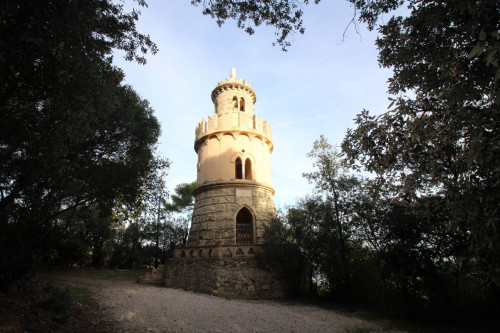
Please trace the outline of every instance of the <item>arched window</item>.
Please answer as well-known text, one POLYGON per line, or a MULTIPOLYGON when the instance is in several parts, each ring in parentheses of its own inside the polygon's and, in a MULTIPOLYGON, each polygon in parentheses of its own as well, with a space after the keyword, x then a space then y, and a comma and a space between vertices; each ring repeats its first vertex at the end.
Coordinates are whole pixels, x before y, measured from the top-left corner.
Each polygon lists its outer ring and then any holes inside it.
POLYGON ((253 244, 253 217, 251 212, 244 206, 237 214, 236 219, 236 245, 249 245, 253 244))
POLYGON ((242 162, 241 158, 238 157, 235 162, 235 178, 238 179, 243 179, 243 169, 242 162))
POLYGON ((236 252, 236 256, 244 256, 244 253, 242 249, 240 248, 238 248, 236 252))
POLYGON ((243 97, 241 97, 240 102, 240 111, 245 111, 245 101, 243 97))
POLYGON ((184 250, 182 251, 181 252, 180 256, 181 258, 186 257, 186 254, 184 250))
POLYGON ((208 257, 212 257, 213 255, 213 249, 210 249, 208 253, 208 257))
POLYGON ((199 258, 203 257, 203 251, 201 248, 198 253, 198 257, 201 257, 199 258))
POLYGON ((251 161, 248 157, 245 161, 245 179, 247 180, 251 180, 252 178, 252 170, 251 161))
POLYGON ((234 96, 232 102, 233 100, 233 110, 238 110, 238 100, 236 96, 234 96))

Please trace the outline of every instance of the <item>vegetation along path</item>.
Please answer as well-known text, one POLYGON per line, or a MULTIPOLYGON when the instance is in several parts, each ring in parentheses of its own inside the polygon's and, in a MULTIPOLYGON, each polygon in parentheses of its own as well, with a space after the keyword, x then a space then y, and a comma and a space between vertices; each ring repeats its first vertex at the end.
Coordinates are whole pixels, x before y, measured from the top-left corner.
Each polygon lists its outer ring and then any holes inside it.
POLYGON ((116 331, 179 332, 361 332, 368 332, 386 331, 383 327, 371 322, 339 314, 333 311, 314 306, 265 300, 238 300, 221 298, 179 290, 134 283, 137 275, 118 273, 110 271, 83 271, 81 272, 63 272, 53 273, 46 277, 55 283, 89 290, 114 319, 116 331))

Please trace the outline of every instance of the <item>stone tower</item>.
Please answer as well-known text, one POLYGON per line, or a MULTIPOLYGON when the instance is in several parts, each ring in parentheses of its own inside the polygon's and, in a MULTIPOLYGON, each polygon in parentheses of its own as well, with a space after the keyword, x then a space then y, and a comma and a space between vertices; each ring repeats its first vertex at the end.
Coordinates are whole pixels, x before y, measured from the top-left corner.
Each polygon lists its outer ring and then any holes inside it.
POLYGON ((203 119, 196 128, 194 148, 198 155, 197 174, 197 187, 195 191, 195 204, 189 238, 189 247, 213 247, 228 246, 230 252, 234 246, 252 246, 262 244, 263 227, 274 211, 274 204, 273 200, 274 190, 271 186, 271 178, 270 155, 273 149, 271 129, 267 122, 253 114, 256 96, 251 83, 237 78, 233 67, 230 78, 219 82, 211 95, 215 108, 215 113, 207 121, 203 119))
POLYGON ((163 282, 166 286, 209 293, 227 297, 257 298, 280 297, 284 295, 280 274, 271 267, 261 267, 255 258, 255 254, 262 250, 264 228, 275 212, 273 197, 275 191, 271 186, 270 154, 273 150, 270 124, 253 114, 256 96, 251 83, 237 78, 235 70, 231 69, 230 77, 219 82, 210 95, 215 107, 215 112, 208 120, 204 119, 196 126, 194 148, 198 155, 197 172, 197 186, 194 192, 195 203, 187 247, 174 250, 174 256, 166 262, 163 282))

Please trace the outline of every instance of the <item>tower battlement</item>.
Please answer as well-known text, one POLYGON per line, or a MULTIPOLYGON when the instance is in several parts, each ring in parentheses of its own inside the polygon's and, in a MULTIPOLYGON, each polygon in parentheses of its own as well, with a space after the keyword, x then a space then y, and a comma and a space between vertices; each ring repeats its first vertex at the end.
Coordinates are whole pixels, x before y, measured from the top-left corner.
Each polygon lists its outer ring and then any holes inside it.
POLYGON ((255 104, 256 100, 256 94, 253 89, 253 83, 236 77, 236 72, 235 68, 231 68, 231 75, 229 78, 219 81, 216 86, 211 95, 212 100, 217 107, 219 103, 217 96, 226 91, 239 91, 244 92, 250 96, 252 100, 252 104, 255 104))
POLYGON ((211 117, 208 117, 208 122, 204 117, 198 124, 195 130, 195 150, 198 142, 205 136, 219 133, 227 131, 241 130, 251 132, 255 135, 265 137, 268 141, 272 141, 272 129, 268 122, 255 115, 248 115, 237 111, 226 113, 221 115, 215 114, 211 117))
MULTIPOLYGON (((253 87, 253 83, 242 79, 241 78, 237 78, 235 73, 234 71, 234 76, 232 75, 231 74, 230 78, 227 78, 218 82, 216 87, 218 87, 227 84, 236 83, 241 84, 248 87, 248 88, 252 88, 253 87)), ((235 68, 231 69, 234 70, 234 69, 235 68)), ((233 74, 233 72, 230 73, 233 74)))

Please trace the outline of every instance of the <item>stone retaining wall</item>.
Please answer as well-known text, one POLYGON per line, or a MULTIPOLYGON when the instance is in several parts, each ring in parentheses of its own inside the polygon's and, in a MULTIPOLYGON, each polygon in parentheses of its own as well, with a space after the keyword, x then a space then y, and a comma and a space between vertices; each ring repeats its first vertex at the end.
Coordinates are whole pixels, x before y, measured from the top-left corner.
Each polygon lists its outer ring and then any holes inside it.
POLYGON ((182 259, 170 259, 166 262, 165 269, 165 275, 164 286, 201 292, 224 297, 235 298, 281 298, 285 296, 285 285, 279 272, 269 269, 265 269, 258 266, 256 258, 217 258, 213 259, 205 258, 186 258, 182 259))

